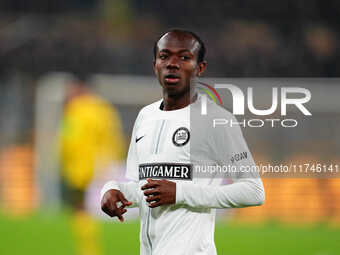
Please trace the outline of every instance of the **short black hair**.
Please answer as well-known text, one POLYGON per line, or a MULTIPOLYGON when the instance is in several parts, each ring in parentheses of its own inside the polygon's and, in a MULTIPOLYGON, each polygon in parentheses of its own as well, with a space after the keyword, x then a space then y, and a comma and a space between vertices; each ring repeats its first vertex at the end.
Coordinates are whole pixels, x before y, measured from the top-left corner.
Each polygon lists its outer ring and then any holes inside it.
POLYGON ((173 32, 177 33, 181 33, 188 34, 195 38, 195 40, 199 43, 200 47, 198 54, 197 62, 200 63, 204 61, 206 50, 204 43, 198 35, 193 32, 186 30, 175 28, 169 30, 160 36, 158 38, 155 42, 153 47, 154 59, 156 59, 157 51, 157 45, 159 41, 165 34, 173 32))

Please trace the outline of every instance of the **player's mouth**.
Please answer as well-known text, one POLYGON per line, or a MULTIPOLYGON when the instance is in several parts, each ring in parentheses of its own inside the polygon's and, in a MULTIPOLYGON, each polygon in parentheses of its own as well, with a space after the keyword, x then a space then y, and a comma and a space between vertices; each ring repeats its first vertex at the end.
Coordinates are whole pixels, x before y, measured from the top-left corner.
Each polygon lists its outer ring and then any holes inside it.
POLYGON ((177 84, 179 82, 180 78, 180 76, 173 74, 168 74, 170 75, 166 75, 165 78, 165 82, 168 84, 177 84))

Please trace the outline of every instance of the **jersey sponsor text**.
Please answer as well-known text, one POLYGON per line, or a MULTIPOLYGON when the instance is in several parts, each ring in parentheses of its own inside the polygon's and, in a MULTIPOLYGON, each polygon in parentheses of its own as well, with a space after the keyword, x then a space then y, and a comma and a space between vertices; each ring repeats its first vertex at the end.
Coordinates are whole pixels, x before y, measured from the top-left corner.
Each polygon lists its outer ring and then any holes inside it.
POLYGON ((164 163, 155 163, 151 164, 140 164, 139 167, 139 180, 150 178, 172 179, 192 180, 192 164, 184 164, 164 163))

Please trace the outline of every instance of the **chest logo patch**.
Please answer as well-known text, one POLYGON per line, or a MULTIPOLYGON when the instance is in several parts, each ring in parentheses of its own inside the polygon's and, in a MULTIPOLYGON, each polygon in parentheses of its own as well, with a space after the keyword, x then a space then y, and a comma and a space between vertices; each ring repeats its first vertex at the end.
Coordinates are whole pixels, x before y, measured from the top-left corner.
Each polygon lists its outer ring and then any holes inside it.
POLYGON ((180 127, 175 131, 173 135, 172 140, 174 144, 175 145, 180 147, 183 146, 188 143, 188 142, 190 138, 190 133, 188 129, 184 127, 180 127))

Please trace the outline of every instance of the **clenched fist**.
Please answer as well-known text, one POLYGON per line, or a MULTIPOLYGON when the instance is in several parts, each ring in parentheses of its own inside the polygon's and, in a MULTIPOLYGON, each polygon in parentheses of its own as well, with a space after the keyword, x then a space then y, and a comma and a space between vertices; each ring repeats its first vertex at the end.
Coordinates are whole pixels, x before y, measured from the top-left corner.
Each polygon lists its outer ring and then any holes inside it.
POLYGON ((157 180, 147 179, 147 183, 141 187, 141 190, 145 190, 143 194, 147 197, 146 200, 149 204, 149 208, 154 208, 163 205, 171 204, 175 204, 176 200, 176 184, 177 183, 166 180, 157 180))
POLYGON ((111 189, 106 192, 103 197, 101 203, 101 209, 107 214, 112 217, 113 217, 117 216, 122 223, 124 221, 124 217, 122 215, 127 211, 124 207, 132 205, 132 202, 130 202, 126 199, 121 191, 115 189, 111 189), (117 202, 121 202, 123 204, 119 207, 117 207, 117 202))

